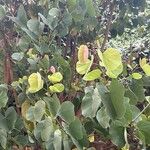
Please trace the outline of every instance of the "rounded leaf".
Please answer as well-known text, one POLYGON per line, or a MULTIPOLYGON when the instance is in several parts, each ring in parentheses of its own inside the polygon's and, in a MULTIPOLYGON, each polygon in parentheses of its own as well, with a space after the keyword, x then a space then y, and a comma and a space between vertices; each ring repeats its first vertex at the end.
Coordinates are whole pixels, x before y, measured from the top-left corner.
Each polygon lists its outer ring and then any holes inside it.
POLYGON ((133 73, 132 76, 134 79, 138 79, 137 80, 142 78, 142 75, 139 73, 133 73))
POLYGON ((121 74, 123 70, 123 67, 122 60, 120 52, 116 49, 112 48, 108 48, 107 50, 106 48, 106 51, 102 53, 101 51, 98 51, 98 54, 101 60, 100 65, 105 67, 106 69, 106 74, 111 78, 117 78, 119 74, 121 74))
POLYGON ((64 85, 60 83, 56 83, 58 84, 54 84, 54 85, 49 87, 50 91, 54 93, 59 93, 63 91, 64 91, 64 85))
POLYGON ((90 72, 84 75, 83 80, 87 81, 91 81, 96 79, 100 77, 101 73, 102 72, 98 69, 94 69, 96 70, 93 70, 90 72))
POLYGON ((28 79, 29 87, 28 91, 31 93, 35 93, 42 89, 43 88, 43 84, 44 82, 41 77, 41 76, 38 72, 36 73, 32 73, 29 77, 28 79))
POLYGON ((63 78, 62 74, 60 72, 56 72, 51 75, 48 75, 48 78, 50 82, 55 83, 60 82, 63 78))

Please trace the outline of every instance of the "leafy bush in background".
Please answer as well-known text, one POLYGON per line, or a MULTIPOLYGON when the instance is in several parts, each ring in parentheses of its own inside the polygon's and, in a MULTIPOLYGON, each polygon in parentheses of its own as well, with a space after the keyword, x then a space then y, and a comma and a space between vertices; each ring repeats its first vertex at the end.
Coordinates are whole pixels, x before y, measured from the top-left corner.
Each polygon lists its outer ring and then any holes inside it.
POLYGON ((12 149, 13 147, 21 149, 28 146, 34 149, 60 150, 81 149, 97 149, 101 148, 106 149, 147 149, 150 143, 149 136, 150 125, 149 114, 149 103, 150 69, 149 58, 150 54, 149 45, 149 31, 150 25, 149 19, 150 5, 148 1, 144 0, 117 0, 107 1, 85 0, 62 0, 16 1, 0 1, 0 17, 1 21, 0 26, 1 52, 0 56, 3 58, 0 67, 4 67, 0 73, 5 84, 0 84, 0 149, 12 149), (137 43, 139 38, 141 44, 137 43))

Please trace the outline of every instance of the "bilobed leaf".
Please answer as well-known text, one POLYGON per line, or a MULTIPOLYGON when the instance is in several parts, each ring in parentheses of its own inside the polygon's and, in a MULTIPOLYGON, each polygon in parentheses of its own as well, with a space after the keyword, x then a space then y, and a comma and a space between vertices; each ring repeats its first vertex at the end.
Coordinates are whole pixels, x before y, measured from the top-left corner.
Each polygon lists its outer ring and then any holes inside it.
POLYGON ((102 72, 98 69, 94 69, 96 70, 93 70, 84 75, 83 80, 87 81, 91 81, 96 79, 100 77, 101 73, 102 72))
POLYGON ((75 117, 74 106, 70 101, 65 101, 67 102, 63 102, 61 106, 58 114, 62 119, 68 123, 72 123, 70 122, 74 121, 75 117))
POLYGON ((105 67, 106 69, 106 74, 111 78, 117 78, 119 74, 121 74, 123 70, 123 66, 120 52, 116 49, 112 48, 108 48, 107 50, 102 53, 101 51, 98 51, 98 54, 101 60, 100 65, 105 67))
POLYGON ((120 83, 117 79, 113 79, 110 85, 110 92, 111 100, 115 110, 117 116, 115 117, 120 118, 125 114, 125 108, 124 97, 125 89, 122 83, 120 83))

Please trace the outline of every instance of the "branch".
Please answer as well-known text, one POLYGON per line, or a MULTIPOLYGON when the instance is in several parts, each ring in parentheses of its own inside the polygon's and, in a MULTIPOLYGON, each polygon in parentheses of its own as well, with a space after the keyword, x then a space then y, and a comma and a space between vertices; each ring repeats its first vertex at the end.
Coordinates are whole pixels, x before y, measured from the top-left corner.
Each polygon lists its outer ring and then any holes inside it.
POLYGON ((115 6, 116 5, 112 2, 111 4, 111 1, 109 5, 109 9, 110 15, 108 17, 106 28, 104 35, 105 36, 101 47, 101 51, 103 51, 106 43, 108 40, 109 31, 112 23, 112 19, 113 13, 115 6))

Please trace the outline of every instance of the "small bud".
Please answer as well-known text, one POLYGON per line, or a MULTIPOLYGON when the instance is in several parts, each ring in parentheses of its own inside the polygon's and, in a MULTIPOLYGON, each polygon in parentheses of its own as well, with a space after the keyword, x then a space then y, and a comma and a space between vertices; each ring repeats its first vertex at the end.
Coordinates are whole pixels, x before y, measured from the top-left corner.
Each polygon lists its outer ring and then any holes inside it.
POLYGON ((50 72, 55 73, 56 71, 55 67, 53 66, 51 66, 49 70, 50 72))

